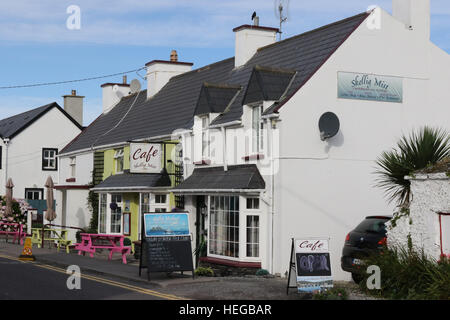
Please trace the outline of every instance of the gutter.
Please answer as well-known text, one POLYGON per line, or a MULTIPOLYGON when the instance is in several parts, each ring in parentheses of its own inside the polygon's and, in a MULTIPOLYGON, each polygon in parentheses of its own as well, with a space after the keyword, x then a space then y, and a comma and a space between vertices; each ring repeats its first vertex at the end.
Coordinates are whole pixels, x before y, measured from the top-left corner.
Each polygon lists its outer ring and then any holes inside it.
POLYGON ((266 190, 262 189, 190 189, 186 190, 182 189, 172 189, 171 192, 174 193, 188 194, 197 193, 260 193, 266 190))
POLYGON ((213 129, 216 128, 220 128, 228 126, 238 125, 242 125, 242 124, 241 120, 237 120, 229 122, 226 123, 211 125, 208 127, 213 129))

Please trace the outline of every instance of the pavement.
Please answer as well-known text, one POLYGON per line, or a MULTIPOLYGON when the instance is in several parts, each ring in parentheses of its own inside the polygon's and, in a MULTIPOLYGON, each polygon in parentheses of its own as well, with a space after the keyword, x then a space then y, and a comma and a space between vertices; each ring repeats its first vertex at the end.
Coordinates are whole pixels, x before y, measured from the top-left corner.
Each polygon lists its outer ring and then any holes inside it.
MULTIPOLYGON (((61 268, 65 270, 68 266, 75 265, 80 267, 81 273, 101 277, 105 279, 110 279, 131 285, 136 285, 141 288, 145 288, 190 299, 211 300, 300 300, 311 299, 310 295, 297 293, 295 289, 290 289, 290 294, 286 295, 287 280, 282 278, 249 276, 243 277, 198 277, 192 278, 191 272, 179 273, 151 273, 151 280, 147 279, 146 269, 141 270, 143 275, 139 276, 139 262, 131 255, 127 256, 127 264, 122 264, 121 254, 114 254, 112 260, 108 260, 108 251, 96 253, 93 258, 72 252, 68 254, 63 250, 57 252, 55 248, 38 248, 34 246, 32 251, 37 263, 61 268)), ((6 242, 0 238, 0 256, 17 257, 21 254, 23 246, 6 242)), ((346 282, 336 282, 335 286, 344 287, 349 293, 349 300, 366 300, 372 298, 362 294, 354 283, 346 282)))

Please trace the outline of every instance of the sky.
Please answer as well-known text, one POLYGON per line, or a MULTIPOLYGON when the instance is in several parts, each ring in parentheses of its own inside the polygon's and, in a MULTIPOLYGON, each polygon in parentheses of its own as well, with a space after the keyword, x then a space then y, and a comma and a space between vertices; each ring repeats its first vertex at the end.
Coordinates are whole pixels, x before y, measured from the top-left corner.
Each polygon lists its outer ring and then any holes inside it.
MULTIPOLYGON (((251 17, 254 10, 260 18, 260 25, 278 27, 279 23, 275 13, 275 0, 71 0, 15 0, 0 2, 0 87, 72 80, 112 74, 140 68, 153 59, 168 60, 172 49, 178 50, 179 61, 192 62, 196 68, 234 56, 234 35, 232 29, 243 24, 252 24, 251 17), (71 18, 72 11, 66 12, 71 5, 80 7, 80 29, 69 29, 66 21, 73 22, 71 18)), ((11 89, 0 89, 0 119, 55 101, 63 107, 63 95, 69 94, 73 88, 78 94, 84 96, 84 125, 89 125, 101 112, 101 84, 107 82, 122 82, 122 75, 108 78, 68 84, 39 87, 11 89)), ((365 11, 371 5, 377 5, 392 13, 392 0, 290 0, 288 7, 288 20, 283 26, 283 39, 365 11)), ((450 0, 431 0, 431 41, 450 54, 450 0)), ((128 74, 129 81, 134 78, 139 79, 145 89, 144 71, 128 74)))

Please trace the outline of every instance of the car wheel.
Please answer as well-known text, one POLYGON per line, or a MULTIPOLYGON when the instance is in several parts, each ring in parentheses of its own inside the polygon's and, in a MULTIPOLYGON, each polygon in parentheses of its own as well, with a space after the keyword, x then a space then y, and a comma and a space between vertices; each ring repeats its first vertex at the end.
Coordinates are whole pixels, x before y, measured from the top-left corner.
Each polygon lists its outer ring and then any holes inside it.
POLYGON ((360 274, 354 273, 350 274, 352 275, 352 278, 355 283, 358 284, 363 280, 363 276, 360 274))

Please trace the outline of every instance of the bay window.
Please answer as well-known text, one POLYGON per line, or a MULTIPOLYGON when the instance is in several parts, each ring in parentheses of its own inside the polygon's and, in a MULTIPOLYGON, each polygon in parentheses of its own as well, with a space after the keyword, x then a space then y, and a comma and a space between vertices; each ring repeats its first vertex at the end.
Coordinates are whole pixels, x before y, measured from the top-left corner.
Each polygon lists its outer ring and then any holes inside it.
POLYGON ((259 257, 259 231, 260 229, 259 216, 255 215, 247 215, 246 224, 247 222, 246 231, 246 256, 249 257, 259 257))
POLYGON ((115 208, 111 209, 110 231, 110 233, 121 233, 122 221, 122 195, 120 194, 112 194, 111 197, 111 202, 116 204, 115 208))
POLYGON ((104 234, 107 232, 106 229, 107 209, 107 193, 103 193, 99 195, 99 227, 98 231, 99 233, 104 234))

